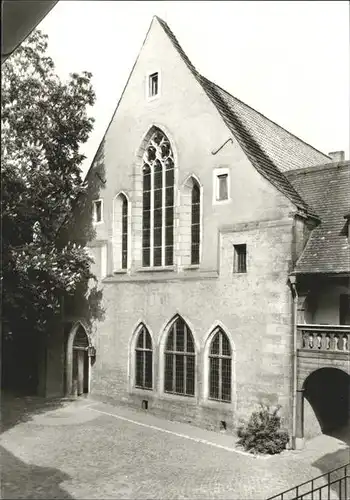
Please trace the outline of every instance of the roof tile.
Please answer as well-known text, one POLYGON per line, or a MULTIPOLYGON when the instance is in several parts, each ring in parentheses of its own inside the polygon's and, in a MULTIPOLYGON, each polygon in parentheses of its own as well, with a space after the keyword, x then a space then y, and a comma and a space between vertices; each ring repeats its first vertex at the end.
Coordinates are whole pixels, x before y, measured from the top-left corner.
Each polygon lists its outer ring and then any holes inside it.
POLYGON ((199 74, 181 47, 174 34, 163 20, 155 16, 183 60, 215 106, 226 124, 256 169, 297 206, 312 216, 317 216, 291 184, 284 173, 290 170, 319 164, 329 160, 328 156, 318 151, 264 116, 237 99, 215 84, 199 74))
POLYGON ((295 268, 296 273, 350 273, 350 248, 346 230, 349 222, 344 219, 344 215, 350 211, 350 162, 342 162, 290 172, 287 175, 292 184, 309 203, 319 215, 321 219, 320 225, 313 230, 295 268))

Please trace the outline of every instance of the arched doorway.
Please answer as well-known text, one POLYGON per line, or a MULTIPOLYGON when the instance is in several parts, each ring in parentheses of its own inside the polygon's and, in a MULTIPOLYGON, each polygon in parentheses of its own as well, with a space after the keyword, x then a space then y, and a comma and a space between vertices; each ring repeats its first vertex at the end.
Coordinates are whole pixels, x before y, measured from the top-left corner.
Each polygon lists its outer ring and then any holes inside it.
POLYGON ((87 336, 84 328, 80 325, 75 335, 73 343, 73 366, 72 385, 73 393, 79 396, 83 394, 89 392, 89 367, 88 350, 89 344, 87 336))
POLYGON ((304 396, 311 406, 323 433, 328 434, 332 433, 338 429, 343 427, 349 423, 350 415, 350 376, 342 370, 334 368, 321 368, 311 373, 306 379, 304 383, 304 396))
POLYGON ((90 338, 82 324, 78 321, 70 331, 67 343, 66 360, 66 391, 67 395, 79 395, 89 393, 90 389, 90 381, 91 365, 95 354, 95 350, 92 346, 90 338))

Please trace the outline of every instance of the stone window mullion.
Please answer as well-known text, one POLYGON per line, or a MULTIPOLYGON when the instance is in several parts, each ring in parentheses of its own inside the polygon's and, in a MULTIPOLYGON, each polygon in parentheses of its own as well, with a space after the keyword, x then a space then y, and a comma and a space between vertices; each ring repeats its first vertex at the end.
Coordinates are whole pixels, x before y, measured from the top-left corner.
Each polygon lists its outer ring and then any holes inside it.
POLYGON ((143 221, 142 225, 143 229, 142 244, 142 263, 143 267, 148 267, 169 265, 173 265, 174 257, 174 166, 173 153, 168 139, 158 128, 153 134, 147 144, 143 157, 143 169, 144 173, 143 184, 143 206, 142 213, 143 221), (148 199, 147 191, 150 191, 149 206, 150 204, 149 217, 150 219, 148 223, 148 205, 145 207, 145 199, 148 199), (146 172, 150 172, 150 178, 145 185, 147 174, 146 172), (149 224, 150 233, 148 238, 148 224, 149 224))
POLYGON ((150 189, 150 265, 151 267, 155 264, 153 264, 154 260, 154 251, 153 253, 154 245, 154 168, 152 164, 151 169, 151 176, 150 180, 151 184, 150 189))
POLYGON ((147 328, 143 326, 140 330, 137 337, 135 351, 135 372, 136 376, 135 381, 135 386, 138 388, 151 390, 153 387, 153 351, 151 338, 147 328), (151 372, 147 374, 147 356, 150 352, 150 360, 151 372))
POLYGON ((209 399, 211 399, 226 402, 231 402, 232 382, 232 351, 226 334, 219 328, 214 335, 210 344, 209 355, 209 399), (224 386, 229 387, 230 392, 228 395, 224 390, 224 386), (227 360, 230 368, 228 373, 226 373, 227 369, 227 360), (217 383, 215 384, 216 376, 217 378, 217 383), (224 363, 226 367, 224 371, 224 363), (223 347, 225 343, 226 348, 223 347))
POLYGON ((195 367, 195 350, 193 337, 191 332, 185 323, 181 318, 177 318, 170 330, 168 336, 165 346, 165 351, 164 353, 166 361, 165 365, 164 382, 165 393, 169 393, 190 396, 195 396, 195 369, 190 370, 189 366, 195 367), (168 365, 169 355, 172 359, 170 372, 168 365), (181 334, 183 331, 183 337, 181 334))

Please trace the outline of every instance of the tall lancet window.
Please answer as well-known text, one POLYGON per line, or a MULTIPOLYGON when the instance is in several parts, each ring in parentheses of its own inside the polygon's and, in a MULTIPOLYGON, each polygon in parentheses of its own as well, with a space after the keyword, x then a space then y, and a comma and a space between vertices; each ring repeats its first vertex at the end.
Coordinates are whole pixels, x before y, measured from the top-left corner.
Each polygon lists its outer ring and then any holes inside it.
POLYGON ((200 238, 200 187, 195 181, 192 188, 191 199, 191 264, 199 264, 199 260, 200 238))
POLYGON ((126 269, 128 264, 128 202, 125 196, 123 196, 122 200, 122 269, 126 269))
POLYGON ((150 335, 146 327, 142 326, 138 334, 135 352, 136 355, 135 362, 136 373, 135 384, 136 387, 144 389, 152 389, 153 381, 153 355, 152 340, 150 335))
POLYGON ((209 359, 209 398, 220 401, 231 402, 232 374, 232 350, 227 336, 221 328, 218 328, 210 344, 209 359))
POLYGON ((113 271, 127 270, 128 266, 128 242, 129 222, 128 218, 129 206, 129 201, 124 193, 121 193, 113 199, 113 214, 112 237, 113 259, 113 271))
POLYGON ((142 239, 142 247, 143 253, 142 257, 143 267, 162 266, 173 265, 174 233, 174 158, 170 143, 166 135, 157 128, 149 140, 143 156, 143 219, 142 226, 143 230, 142 239))

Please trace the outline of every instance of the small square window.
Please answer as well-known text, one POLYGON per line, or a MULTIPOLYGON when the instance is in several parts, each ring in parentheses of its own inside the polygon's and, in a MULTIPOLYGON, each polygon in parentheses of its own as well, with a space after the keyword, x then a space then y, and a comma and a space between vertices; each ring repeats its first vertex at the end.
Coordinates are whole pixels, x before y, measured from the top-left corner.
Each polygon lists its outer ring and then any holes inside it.
POLYGON ((247 272, 246 259, 246 244, 240 244, 238 245, 234 245, 234 272, 237 273, 245 273, 247 272))
POLYGON ((227 200, 228 198, 228 174, 219 174, 221 175, 217 175, 217 188, 216 197, 217 201, 227 200))
POLYGON ((158 72, 154 73, 149 76, 148 87, 148 93, 149 97, 153 97, 157 95, 158 95, 159 89, 159 83, 158 72))
POLYGON ((102 200, 97 200, 93 202, 93 220, 95 223, 100 222, 102 222, 102 200))

